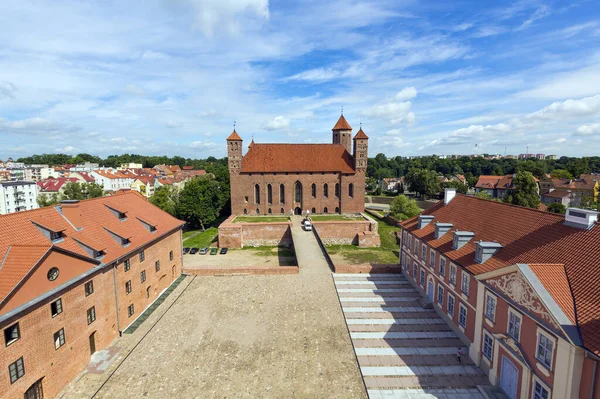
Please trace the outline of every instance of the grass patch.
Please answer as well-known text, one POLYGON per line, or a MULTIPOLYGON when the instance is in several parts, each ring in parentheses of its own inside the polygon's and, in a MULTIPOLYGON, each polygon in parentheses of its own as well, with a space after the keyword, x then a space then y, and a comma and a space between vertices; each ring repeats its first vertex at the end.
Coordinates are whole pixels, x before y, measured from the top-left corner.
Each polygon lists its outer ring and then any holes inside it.
POLYGON ((380 220, 378 223, 378 232, 380 236, 381 244, 381 248, 392 250, 398 250, 399 246, 396 240, 396 232, 400 231, 400 227, 390 224, 384 220, 380 220))
POLYGON ((348 264, 368 264, 372 263, 381 264, 398 264, 398 257, 395 252, 385 248, 360 248, 354 245, 330 245, 326 247, 329 254, 343 257, 348 264))
POLYGON ((186 240, 189 236, 194 234, 199 231, 202 231, 200 230, 190 230, 183 232, 182 236, 183 240, 186 240))
POLYGON ((197 248, 210 247, 210 244, 217 241, 218 229, 217 227, 210 227, 205 232, 201 232, 194 236, 183 240, 183 247, 197 248))
POLYGON ((333 214, 331 215, 318 215, 310 216, 311 220, 314 221, 344 221, 361 220, 365 220, 362 216, 358 215, 343 215, 333 214))
POLYGON ((288 222, 290 217, 284 216, 236 216, 232 223, 254 223, 275 222, 288 222))
POLYGON ((289 248, 285 247, 261 246, 256 247, 248 246, 241 249, 232 249, 238 252, 238 250, 245 251, 253 251, 255 255, 262 256, 269 256, 290 257, 294 257, 294 254, 289 248))

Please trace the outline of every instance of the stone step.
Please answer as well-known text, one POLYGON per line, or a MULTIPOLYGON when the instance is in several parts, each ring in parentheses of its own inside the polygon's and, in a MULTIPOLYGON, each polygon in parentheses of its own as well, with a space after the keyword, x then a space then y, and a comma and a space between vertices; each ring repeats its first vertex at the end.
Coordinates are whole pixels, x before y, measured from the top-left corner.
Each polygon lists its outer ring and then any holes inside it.
POLYGON ((416 292, 385 292, 381 293, 369 292, 340 292, 338 289, 338 294, 340 297, 353 298, 383 298, 404 297, 416 301, 420 298, 420 294, 416 292))
POLYGON ((436 312, 428 310, 422 310, 419 312, 349 312, 345 314, 346 318, 359 319, 365 318, 366 319, 390 319, 413 318, 439 318, 439 316, 436 312))
MULTIPOLYGON (((374 306, 370 306, 362 305, 360 307, 352 306, 343 306, 342 309, 344 313, 368 313, 372 312, 385 313, 385 312, 392 313, 398 312, 402 313, 417 312, 424 312, 424 309, 422 307, 412 306, 381 306, 379 303, 374 306)), ((435 310, 431 309, 430 308, 429 312, 435 313, 435 310)))
POLYGON ((350 277, 351 278, 360 278, 364 279, 373 278, 379 279, 392 278, 405 278, 404 274, 396 273, 384 273, 376 274, 356 273, 333 273, 333 277, 337 279, 338 278, 350 277))
POLYGON ((368 394, 370 399, 412 399, 416 398, 423 399, 484 399, 484 397, 477 388, 467 388, 449 389, 408 389, 386 390, 369 389, 368 394))
POLYGON ((450 338, 454 338, 457 336, 451 331, 444 331, 440 332, 351 332, 350 335, 352 339, 386 339, 384 340, 393 339, 427 339, 450 338))
POLYGON ((413 318, 391 319, 361 319, 347 318, 345 322, 349 325, 416 325, 446 325, 442 319, 438 318, 413 318))
MULTIPOLYGON (((355 348, 356 355, 360 357, 365 356, 383 356, 387 357, 408 356, 422 356, 426 357, 431 356, 438 356, 455 355, 459 347, 451 346, 446 347, 388 347, 384 348, 378 347, 367 347, 355 348)), ((462 352, 467 354, 468 350, 467 347, 462 347, 462 352)))
POLYGON ((345 285, 352 286, 350 285, 371 286, 395 285, 406 286, 410 284, 407 280, 401 280, 395 279, 393 280, 335 280, 336 287, 337 286, 345 285))
POLYGON ((411 376, 446 376, 450 375, 455 376, 469 376, 482 375, 482 371, 477 367, 473 365, 462 365, 423 366, 370 366, 360 367, 362 373, 364 377, 379 376, 398 376, 402 377, 411 376))
MULTIPOLYGON (((380 339, 376 338, 370 339, 358 339, 352 341, 355 348, 409 348, 413 347, 418 348, 431 348, 454 347, 457 351, 458 347, 463 347, 463 342, 457 337, 452 338, 432 339, 417 339, 413 338, 409 339, 380 339)), ((462 351, 465 356, 468 351, 462 351)))
POLYGON ((353 294, 362 293, 370 293, 376 295, 387 293, 408 293, 420 295, 417 291, 412 288, 374 288, 376 289, 370 288, 340 288, 336 290, 339 293, 355 293, 353 294))
POLYGON ((354 297, 348 297, 344 296, 339 298, 341 302, 376 302, 380 303, 397 302, 412 302, 417 303, 419 299, 415 297, 401 296, 403 297, 397 296, 390 296, 384 297, 380 296, 360 297, 352 296, 354 297))
POLYGON ((359 365, 365 367, 372 366, 376 367, 389 366, 395 367, 406 366, 414 367, 415 366, 449 366, 470 365, 474 365, 470 358, 463 356, 460 363, 456 356, 456 348, 452 348, 454 353, 443 355, 419 355, 387 356, 358 356, 359 365))
POLYGON ((463 376, 457 375, 439 375, 437 376, 425 375, 423 376, 408 376, 386 377, 365 376, 364 379, 367 389, 405 389, 409 388, 438 389, 476 388, 477 385, 489 385, 489 381, 485 375, 467 375, 463 376))
POLYGON ((424 325, 419 325, 349 325, 348 328, 350 332, 415 332, 419 331, 421 332, 444 331, 452 331, 446 324, 424 325))

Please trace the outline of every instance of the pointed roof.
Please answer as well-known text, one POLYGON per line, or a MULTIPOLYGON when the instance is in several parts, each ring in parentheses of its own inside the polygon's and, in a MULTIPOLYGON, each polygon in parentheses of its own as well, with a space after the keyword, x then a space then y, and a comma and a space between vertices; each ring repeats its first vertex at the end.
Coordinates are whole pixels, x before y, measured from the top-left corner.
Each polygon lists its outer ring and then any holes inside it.
POLYGON ((242 141, 242 139, 234 129, 230 136, 225 140, 229 141, 242 141))
POLYGON ((255 143, 253 139, 252 140, 251 142, 248 146, 248 148, 251 148, 255 143))
POLYGON ((352 130, 352 128, 351 127, 342 114, 335 125, 332 130, 334 131, 339 130, 352 130))
POLYGON ((361 128, 359 130, 353 139, 353 140, 360 139, 368 139, 368 137, 361 128))

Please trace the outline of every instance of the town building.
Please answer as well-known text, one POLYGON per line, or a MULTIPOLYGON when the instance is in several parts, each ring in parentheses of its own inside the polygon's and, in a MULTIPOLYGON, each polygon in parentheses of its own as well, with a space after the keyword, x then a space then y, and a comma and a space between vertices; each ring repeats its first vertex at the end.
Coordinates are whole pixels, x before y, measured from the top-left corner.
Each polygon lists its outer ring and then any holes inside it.
POLYGON ((268 214, 299 214, 309 212, 313 214, 336 213, 355 213, 364 211, 365 176, 367 167, 368 147, 368 137, 361 128, 353 138, 351 127, 342 114, 332 130, 332 144, 264 144, 251 142, 246 153, 243 154, 242 139, 235 130, 227 139, 227 144, 231 191, 231 206, 233 214, 263 215, 268 214))
POLYGON ((52 178, 43 180, 36 183, 39 189, 38 194, 42 197, 49 199, 54 196, 62 194, 67 183, 75 183, 79 181, 76 177, 68 178, 61 177, 59 178, 52 178))
POLYGON ((131 186, 131 189, 137 191, 144 196, 148 198, 154 194, 154 188, 155 180, 153 176, 143 175, 139 175, 141 176, 137 176, 131 186))
MULTIPOLYGON (((513 190, 515 189, 513 182, 514 174, 510 174, 503 176, 480 175, 475 187, 475 192, 478 193, 484 191, 491 195, 494 198, 502 199, 513 190)), ((537 190, 539 194, 539 180, 534 177, 534 179, 537 184, 537 190)))
POLYGON ((118 171, 114 170, 109 171, 97 169, 89 173, 95 179, 95 183, 103 187, 105 192, 114 192, 125 188, 129 189, 134 181, 134 176, 126 175, 118 171))
POLYGON ((384 178, 378 181, 378 187, 383 191, 393 192, 397 192, 400 190, 400 186, 404 184, 404 178, 402 177, 400 178, 384 178))
POLYGON ((124 163, 120 165, 120 169, 124 170, 125 169, 141 169, 143 168, 143 164, 130 162, 131 163, 124 163))
POLYGON ((105 348, 142 314, 181 273, 182 264, 181 231, 183 223, 152 205, 135 191, 83 201, 67 201, 58 205, 0 217, 0 328, 3 333, 0 356, 0 396, 6 399, 55 397, 69 382, 84 370, 94 352, 105 348))
POLYGON ((558 203, 563 205, 567 207, 571 205, 573 198, 573 193, 567 189, 567 191, 563 190, 556 190, 552 188, 546 192, 541 194, 541 202, 547 205, 554 203, 558 203))
POLYGON ((548 155, 547 154, 546 159, 551 160, 555 160, 557 159, 557 155, 548 155))
POLYGON ((600 371, 597 366, 600 359, 600 329, 597 324, 600 317, 600 270, 597 266, 600 255, 600 225, 597 212, 569 208, 565 216, 457 194, 454 189, 446 189, 445 199, 416 217, 400 223, 402 229, 400 250, 401 270, 468 347, 470 358, 487 373, 491 383, 500 386, 510 398, 600 398, 600 371))
POLYGON ((72 172, 91 172, 91 171, 100 169, 100 164, 96 163, 85 162, 85 163, 74 165, 76 166, 72 166, 68 169, 72 172))
POLYGON ((37 201, 38 189, 35 182, 23 181, 5 181, 0 183, 0 213, 1 215, 28 210, 37 209, 38 207, 37 201))

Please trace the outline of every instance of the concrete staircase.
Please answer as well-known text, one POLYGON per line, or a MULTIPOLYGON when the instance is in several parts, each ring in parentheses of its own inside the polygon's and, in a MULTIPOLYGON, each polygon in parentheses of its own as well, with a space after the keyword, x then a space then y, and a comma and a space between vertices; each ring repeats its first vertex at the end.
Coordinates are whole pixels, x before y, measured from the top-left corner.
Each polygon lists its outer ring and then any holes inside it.
POLYGON ((401 274, 334 274, 334 280, 363 377, 371 399, 398 398, 483 398, 476 385, 489 385, 486 375, 468 358, 468 350, 432 308, 427 309, 422 306, 420 295, 401 274), (462 362, 458 362, 456 355, 458 347, 462 347, 462 362))

